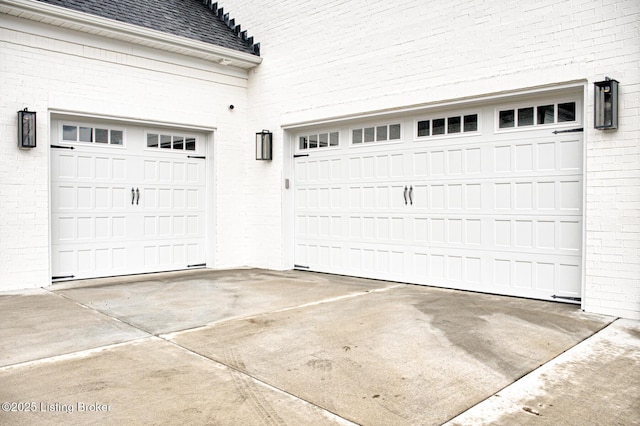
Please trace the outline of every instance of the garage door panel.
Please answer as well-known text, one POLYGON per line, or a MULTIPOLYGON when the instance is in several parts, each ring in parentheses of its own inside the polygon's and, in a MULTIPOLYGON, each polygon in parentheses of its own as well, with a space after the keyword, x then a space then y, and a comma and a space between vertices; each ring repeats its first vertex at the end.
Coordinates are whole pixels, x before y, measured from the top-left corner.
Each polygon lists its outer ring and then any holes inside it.
POLYGON ((92 180, 113 181, 122 181, 126 180, 126 158, 122 157, 120 153, 109 155, 102 153, 98 156, 94 157, 91 153, 82 152, 87 150, 81 147, 74 149, 78 153, 70 154, 64 154, 60 153, 52 158, 52 164, 51 169, 52 177, 58 181, 72 180, 75 181, 92 180))
POLYGON ((441 287, 547 299, 553 294, 566 297, 579 297, 579 290, 575 285, 581 270, 579 259, 575 257, 551 257, 545 254, 524 255, 507 252, 489 252, 460 250, 449 247, 426 247, 422 250, 416 249, 410 253, 409 261, 412 274, 402 281, 441 287))
POLYGON ((577 139, 566 140, 560 141, 559 158, 560 156, 559 166, 560 170, 579 171, 582 167, 583 150, 582 139, 575 138, 577 139))
POLYGON ((508 143, 497 143, 492 147, 493 155, 484 157, 491 163, 483 170, 486 176, 498 176, 504 173, 509 173, 514 176, 528 174, 538 175, 542 174, 547 175, 552 171, 560 173, 576 173, 582 170, 583 147, 581 137, 574 137, 570 139, 562 140, 546 136, 538 140, 533 140, 526 143, 515 141, 508 143))
POLYGON ((76 177, 76 160, 75 156, 71 155, 62 155, 62 154, 53 158, 51 166, 52 177, 55 177, 57 180, 72 179, 76 177))
POLYGON ((582 182, 580 177, 572 176, 566 179, 556 179, 552 176, 536 178, 489 179, 472 182, 467 181, 433 181, 388 187, 393 196, 393 207, 397 209, 405 209, 405 202, 403 196, 405 186, 411 189, 411 197, 407 204, 411 205, 411 209, 425 214, 442 210, 454 213, 476 210, 484 214, 504 214, 508 212, 515 214, 533 214, 574 215, 581 210, 582 200, 582 182))
POLYGON ((567 297, 580 297, 580 287, 574 284, 580 281, 581 269, 580 258, 575 256, 551 256, 544 254, 533 254, 525 256, 506 252, 498 252, 495 256, 490 256, 485 263, 491 276, 491 281, 495 283, 500 293, 526 297, 535 297, 547 299, 552 295, 567 297))
POLYGON ((127 193, 130 188, 115 186, 104 185, 96 186, 70 185, 58 182, 52 186, 52 209, 56 211, 86 209, 95 210, 103 210, 124 209, 130 197, 127 193))
MULTIPOLYGON (((515 214, 528 214, 535 213, 544 215, 554 214, 579 214, 582 202, 582 181, 580 177, 572 176, 568 179, 558 179, 552 176, 530 179, 522 178, 513 178, 509 180, 500 180, 490 181, 483 184, 481 200, 490 200, 490 202, 485 202, 480 206, 485 212, 499 214, 507 210, 515 214)), ((474 193, 467 193, 469 202, 477 201, 477 188, 474 193)))
MULTIPOLYGON (((405 153, 389 154, 384 154, 370 153, 363 156, 356 156, 350 155, 345 162, 347 169, 337 178, 335 174, 331 174, 333 179, 343 180, 347 179, 352 182, 365 181, 374 181, 385 178, 401 178, 405 176, 408 171, 412 169, 411 165, 405 153)), ((307 177, 310 182, 315 182, 314 175, 309 174, 307 177)), ((317 161, 309 160, 309 164, 315 164, 317 161)), ((366 151, 360 150, 354 151, 363 153, 366 151)), ((334 159, 333 162, 339 161, 334 159)), ((337 169, 337 166, 332 169, 337 169)))
MULTIPOLYGON (((384 189, 384 196, 386 196, 386 200, 391 200, 390 206, 392 211, 399 211, 403 210, 406 205, 408 198, 405 198, 405 194, 408 190, 406 185, 384 185, 384 184, 379 187, 384 189)), ((381 201, 380 204, 384 204, 381 201)))
POLYGON ((144 271, 148 272, 172 269, 177 265, 182 265, 183 268, 189 265, 201 264, 204 257, 204 246, 198 239, 184 240, 178 243, 173 243, 170 239, 148 245, 143 245, 144 259, 144 271))
POLYGON ((54 273, 54 277, 91 277, 96 270, 103 272, 103 276, 133 273, 138 265, 132 265, 131 259, 135 258, 135 249, 126 244, 120 245, 95 242, 94 247, 66 245, 63 249, 54 247, 52 251, 52 265, 54 273))
POLYGON ((75 186, 69 185, 65 185, 57 184, 52 190, 52 210, 68 210, 75 209, 76 205, 75 200, 76 202, 77 197, 75 195, 76 190, 75 186))
POLYGON ((453 249, 449 247, 422 247, 411 251, 409 259, 412 266, 413 276, 409 277, 408 281, 418 284, 425 284, 437 286, 470 289, 479 289, 479 285, 482 281, 482 253, 460 249, 453 249))
MULTIPOLYGON (((348 230, 350 225, 349 222, 345 223, 344 217, 327 214, 317 213, 315 214, 300 215, 296 217, 296 233, 301 238, 313 237, 316 238, 344 238, 343 231, 348 230)), ((360 227, 358 226, 358 232, 360 232, 360 227)))
POLYGON ((90 240, 93 242, 99 242, 103 240, 123 239, 126 233, 127 219, 125 216, 119 216, 105 213, 104 216, 97 215, 85 216, 79 215, 67 216, 63 214, 56 214, 52 215, 52 243, 58 243, 73 242, 77 240, 90 240))
POLYGON ((582 181, 575 179, 577 180, 563 180, 559 182, 559 206, 561 210, 568 211, 579 212, 582 207, 582 181))
POLYGON ((403 280, 407 266, 406 259, 407 255, 402 248, 394 245, 378 246, 370 244, 347 244, 347 250, 348 254, 344 259, 346 262, 345 269, 348 271, 358 271, 357 275, 368 278, 387 279, 395 279, 403 280))
POLYGON ((568 254, 580 252, 582 244, 582 220, 578 219, 546 218, 535 216, 524 216, 516 218, 504 216, 492 218, 486 218, 484 227, 488 236, 492 236, 492 240, 484 240, 482 244, 490 249, 504 250, 508 248, 515 251, 537 253, 568 254))
POLYGON ((136 195, 136 205, 139 201, 144 210, 173 210, 177 208, 189 210, 200 210, 204 209, 206 197, 204 188, 195 188, 191 187, 177 188, 171 185, 160 187, 144 187, 139 189, 141 193, 139 199, 136 195))

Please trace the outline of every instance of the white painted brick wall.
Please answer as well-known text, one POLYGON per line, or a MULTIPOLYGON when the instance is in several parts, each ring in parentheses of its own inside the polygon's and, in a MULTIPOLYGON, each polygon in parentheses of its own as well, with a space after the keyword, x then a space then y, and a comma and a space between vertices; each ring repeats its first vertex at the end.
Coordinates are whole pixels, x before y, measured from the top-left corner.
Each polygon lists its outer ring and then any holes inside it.
POLYGON ((50 283, 49 258, 49 132, 48 109, 76 111, 104 116, 129 117, 137 119, 212 127, 217 127, 214 146, 210 152, 216 160, 215 191, 215 218, 217 225, 215 267, 245 266, 249 261, 246 249, 246 216, 251 212, 246 207, 246 175, 243 171, 254 149, 245 138, 247 99, 247 71, 221 66, 200 60, 133 46, 6 16, 0 14, 0 77, 1 85, 0 109, 0 290, 45 286, 50 283), (20 151, 17 147, 17 111, 26 107, 37 112, 38 147, 29 151, 20 151), (234 104, 235 110, 227 109, 230 104, 234 104))
POLYGON ((251 258, 262 266, 277 267, 287 249, 283 245, 262 256, 259 251, 291 225, 281 223, 282 184, 282 125, 483 95, 575 81, 588 81, 586 140, 586 269, 585 310, 640 319, 640 129, 640 1, 560 0, 490 2, 462 0, 427 2, 419 0, 386 1, 378 0, 339 0, 320 2, 293 0, 276 0, 268 2, 247 2, 240 0, 223 0, 218 3, 260 43, 264 62, 250 74, 249 133, 264 128, 276 129, 275 159, 271 165, 254 164, 249 170, 250 180, 259 183, 249 201, 261 213, 247 230, 251 241, 256 241, 251 258), (621 81, 620 128, 612 133, 593 130, 593 83, 607 76, 621 81))

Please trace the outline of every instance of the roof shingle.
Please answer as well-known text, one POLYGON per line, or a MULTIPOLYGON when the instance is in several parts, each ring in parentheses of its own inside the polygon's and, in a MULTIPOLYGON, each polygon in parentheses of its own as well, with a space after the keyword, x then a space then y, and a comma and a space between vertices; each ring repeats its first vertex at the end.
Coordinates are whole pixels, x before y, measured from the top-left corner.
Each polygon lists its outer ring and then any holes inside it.
POLYGON ((201 0, 82 0, 36 0, 41 2, 118 21, 183 37, 259 56, 259 49, 255 48, 250 40, 244 40, 201 0))

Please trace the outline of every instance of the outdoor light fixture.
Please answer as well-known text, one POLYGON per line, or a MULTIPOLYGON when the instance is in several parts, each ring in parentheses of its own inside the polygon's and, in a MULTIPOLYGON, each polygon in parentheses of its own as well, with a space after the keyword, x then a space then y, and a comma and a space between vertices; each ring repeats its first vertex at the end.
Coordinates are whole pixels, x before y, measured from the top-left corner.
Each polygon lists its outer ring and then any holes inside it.
POLYGON ((36 112, 29 111, 25 107, 24 110, 18 111, 18 147, 22 149, 27 149, 36 147, 36 112))
POLYGON ((267 130, 262 130, 262 132, 256 133, 256 160, 272 160, 272 133, 267 130))
POLYGON ((594 125, 595 129, 617 129, 618 125, 618 81, 605 77, 605 81, 595 82, 594 85, 594 125))

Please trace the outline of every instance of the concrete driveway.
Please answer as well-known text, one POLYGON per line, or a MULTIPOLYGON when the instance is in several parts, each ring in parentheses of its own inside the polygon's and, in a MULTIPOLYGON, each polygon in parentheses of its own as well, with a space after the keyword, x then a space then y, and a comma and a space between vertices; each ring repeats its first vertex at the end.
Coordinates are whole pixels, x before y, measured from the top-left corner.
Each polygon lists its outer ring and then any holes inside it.
POLYGON ((0 424, 126 424, 313 425, 336 424, 396 425, 463 424, 638 424, 640 415, 640 322, 583 313, 576 306, 297 271, 278 272, 261 270, 206 271, 202 270, 56 284, 50 288, 0 294, 0 424))

